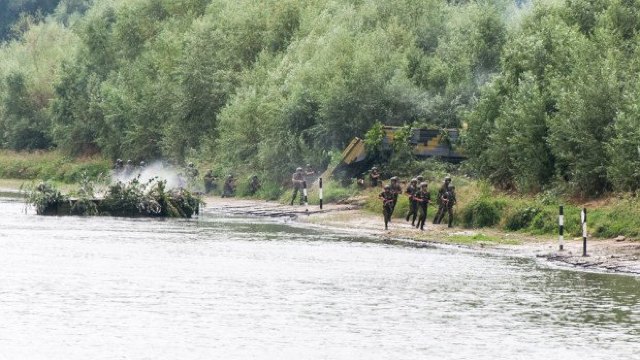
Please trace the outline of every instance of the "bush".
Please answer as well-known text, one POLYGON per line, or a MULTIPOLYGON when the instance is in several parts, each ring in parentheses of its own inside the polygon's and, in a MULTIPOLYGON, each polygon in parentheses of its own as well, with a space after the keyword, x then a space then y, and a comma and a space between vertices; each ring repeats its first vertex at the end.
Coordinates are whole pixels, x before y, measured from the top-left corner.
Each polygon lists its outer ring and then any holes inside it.
POLYGON ((503 200, 493 200, 486 197, 481 197, 481 198, 474 200, 465 207, 461 209, 462 226, 468 227, 477 228, 494 226, 500 222, 502 211, 506 204, 503 200))
POLYGON ((278 184, 272 181, 266 181, 261 184, 262 186, 258 192, 257 196, 262 199, 271 200, 276 200, 280 198, 284 191, 278 184))
POLYGON ((527 228, 529 227, 532 221, 541 210, 536 207, 527 207, 523 208, 518 208, 506 214, 506 216, 504 228, 507 230, 515 231, 527 228))
MULTIPOLYGON (((558 214, 556 209, 555 214, 549 211, 545 211, 537 213, 531 222, 530 231, 534 234, 550 234, 558 231, 558 214)), ((571 234, 568 230, 566 234, 571 234)))

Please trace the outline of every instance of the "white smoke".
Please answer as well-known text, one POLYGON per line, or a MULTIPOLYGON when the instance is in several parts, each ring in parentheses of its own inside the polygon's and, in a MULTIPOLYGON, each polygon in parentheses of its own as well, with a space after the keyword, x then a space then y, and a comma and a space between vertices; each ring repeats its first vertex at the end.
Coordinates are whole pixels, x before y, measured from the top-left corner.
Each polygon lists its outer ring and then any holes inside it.
POLYGON ((136 166, 130 170, 125 167, 125 168, 118 171, 112 170, 111 183, 121 182, 126 183, 138 177, 140 183, 145 184, 149 182, 154 183, 158 181, 166 181, 166 188, 171 189, 186 188, 188 185, 188 177, 184 169, 179 169, 173 166, 160 161, 156 161, 143 167, 136 166))

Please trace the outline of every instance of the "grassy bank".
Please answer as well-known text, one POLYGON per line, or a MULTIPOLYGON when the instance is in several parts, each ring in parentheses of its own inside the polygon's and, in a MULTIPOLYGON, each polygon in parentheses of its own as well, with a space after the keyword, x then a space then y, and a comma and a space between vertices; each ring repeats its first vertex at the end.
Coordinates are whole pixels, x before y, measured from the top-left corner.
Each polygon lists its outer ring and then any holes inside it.
POLYGON ((73 183, 77 182, 82 178, 83 174, 91 178, 96 178, 101 174, 108 174, 110 167, 110 162, 102 157, 79 158, 68 157, 57 151, 21 152, 17 152, 2 150, 0 153, 0 178, 9 179, 32 180, 45 180, 66 183, 73 183))
MULTIPOLYGON (((596 202, 583 203, 556 197, 540 195, 533 197, 511 195, 494 190, 484 182, 453 178, 456 184, 458 203, 455 209, 454 225, 466 228, 493 228, 508 232, 519 232, 535 235, 554 235, 558 233, 558 224, 559 204, 564 206, 565 235, 575 237, 581 236, 580 213, 583 207, 587 207, 588 217, 588 230, 591 237, 610 238, 622 235, 631 238, 640 238, 640 200, 630 194, 602 199, 596 202)), ((366 191, 366 209, 373 212, 380 212, 380 202, 377 197, 379 190, 370 189, 366 191)), ((407 196, 401 196, 393 216, 399 218, 406 215, 409 205, 407 196)), ((429 220, 433 219, 437 205, 429 206, 429 220)), ((430 186, 433 201, 436 197, 438 183, 430 186)))
MULTIPOLYGON (((581 237, 580 214, 582 208, 586 207, 588 211, 588 230, 591 237, 610 238, 621 235, 630 238, 640 238, 640 200, 631 194, 627 194, 605 198, 586 203, 544 193, 536 196, 526 196, 509 194, 496 190, 485 182, 454 175, 453 182, 456 186, 458 202, 454 212, 454 226, 472 229, 491 228, 506 232, 517 232, 534 235, 554 235, 558 233, 558 221, 559 205, 563 205, 565 218, 565 237, 581 237)), ((372 188, 360 189, 355 184, 345 187, 334 181, 324 181, 324 203, 349 202, 364 203, 364 208, 371 213, 381 213, 381 204, 378 198, 381 188, 372 188)), ((435 201, 437 192, 445 173, 438 170, 422 172, 428 182, 433 204, 429 206, 429 220, 432 221, 437 208, 435 201)), ((401 195, 394 213, 394 218, 401 218, 407 215, 409 204, 407 196, 401 195)), ((280 188, 279 201, 283 203, 290 201, 292 190, 280 188)), ((309 204, 318 205, 318 189, 311 187, 309 191, 309 204)))

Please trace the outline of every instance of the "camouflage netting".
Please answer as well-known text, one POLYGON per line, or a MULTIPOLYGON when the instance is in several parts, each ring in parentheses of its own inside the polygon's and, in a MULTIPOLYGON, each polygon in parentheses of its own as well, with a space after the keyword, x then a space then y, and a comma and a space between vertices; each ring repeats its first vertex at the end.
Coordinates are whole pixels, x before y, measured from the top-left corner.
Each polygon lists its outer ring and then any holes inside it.
POLYGON ((37 214, 42 215, 97 215, 135 217, 143 216, 150 217, 170 217, 189 218, 194 214, 198 214, 201 199, 185 189, 166 189, 166 181, 152 181, 142 184, 137 178, 125 183, 119 182, 109 187, 103 198, 97 198, 91 193, 79 192, 83 195, 76 198, 71 198, 62 194, 49 184, 41 184, 31 191, 27 199, 28 203, 35 206, 37 214))

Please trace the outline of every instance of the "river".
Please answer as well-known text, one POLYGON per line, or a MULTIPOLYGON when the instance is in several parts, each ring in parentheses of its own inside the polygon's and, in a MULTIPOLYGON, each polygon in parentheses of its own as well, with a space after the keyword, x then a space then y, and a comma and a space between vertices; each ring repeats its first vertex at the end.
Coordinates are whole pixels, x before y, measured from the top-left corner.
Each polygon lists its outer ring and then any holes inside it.
POLYGON ((292 226, 282 220, 229 217, 205 212, 198 220, 125 219, 102 217, 40 217, 17 200, 0 198, 0 359, 433 359, 640 359, 640 281, 636 277, 552 269, 534 260, 484 254, 454 248, 422 247, 381 244, 373 239, 292 226))

